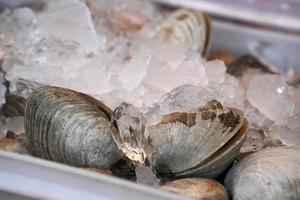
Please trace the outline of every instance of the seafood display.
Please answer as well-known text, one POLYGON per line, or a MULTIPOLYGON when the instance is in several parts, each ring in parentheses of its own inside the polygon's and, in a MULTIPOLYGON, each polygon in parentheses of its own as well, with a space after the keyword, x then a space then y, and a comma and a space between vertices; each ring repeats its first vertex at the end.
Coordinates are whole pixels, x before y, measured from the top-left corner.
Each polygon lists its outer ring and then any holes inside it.
POLYGON ((42 1, 37 7, 34 3, 20 5, 15 8, 0 8, 0 150, 23 154, 75 167, 84 173, 96 176, 110 176, 149 186, 161 192, 170 192, 189 199, 210 200, 270 200, 296 200, 300 199, 300 107, 300 87, 297 66, 292 66, 285 58, 285 52, 278 47, 267 44, 250 44, 241 40, 234 41, 248 49, 247 53, 227 51, 224 45, 218 46, 214 43, 227 38, 229 34, 219 35, 220 23, 226 30, 241 22, 230 24, 206 13, 191 9, 167 7, 150 1, 130 0, 125 1, 81 0, 52 1, 42 1), (271 58, 273 62, 266 62, 262 54, 271 58), (279 67, 288 64, 284 69, 279 67))
POLYGON ((120 150, 133 162, 144 166, 146 158, 156 175, 167 177, 183 177, 194 176, 215 178, 224 171, 238 154, 247 132, 248 125, 241 111, 236 109, 223 107, 218 101, 214 100, 190 113, 172 113, 163 117, 159 124, 148 127, 145 119, 139 111, 131 105, 123 103, 113 112, 102 103, 87 95, 63 88, 45 86, 35 90, 28 99, 25 114, 25 127, 27 139, 34 155, 47 159, 82 167, 92 167, 109 168, 122 157, 120 150))

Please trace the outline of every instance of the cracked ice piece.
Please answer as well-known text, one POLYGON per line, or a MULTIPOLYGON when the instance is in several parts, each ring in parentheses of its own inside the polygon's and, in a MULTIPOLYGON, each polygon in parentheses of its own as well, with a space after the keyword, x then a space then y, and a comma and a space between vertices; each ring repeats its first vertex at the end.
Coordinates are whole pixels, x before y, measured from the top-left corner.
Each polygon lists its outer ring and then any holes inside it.
POLYGON ((135 165, 139 166, 144 164, 146 155, 143 148, 145 139, 145 130, 147 122, 143 115, 138 109, 131 105, 127 103, 123 102, 114 110, 114 115, 112 118, 112 122, 116 121, 119 131, 118 135, 113 136, 118 147, 122 150, 125 155, 133 161, 135 165))
POLYGON ((277 124, 283 124, 286 119, 293 114, 294 108, 295 110, 295 105, 288 97, 287 91, 289 88, 286 83, 284 77, 277 75, 258 75, 251 79, 247 92, 247 98, 250 104, 251 104, 255 107, 267 117, 273 121, 277 124))

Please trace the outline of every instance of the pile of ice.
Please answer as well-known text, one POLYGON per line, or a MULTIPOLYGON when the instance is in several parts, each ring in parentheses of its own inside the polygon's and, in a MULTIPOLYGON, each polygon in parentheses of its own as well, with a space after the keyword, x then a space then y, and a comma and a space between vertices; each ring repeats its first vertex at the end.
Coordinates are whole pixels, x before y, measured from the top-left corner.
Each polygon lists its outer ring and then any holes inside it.
MULTIPOLYGON (((135 104, 145 113, 156 104, 168 104, 165 99, 170 91, 173 99, 178 95, 188 95, 189 91, 180 89, 183 85, 192 84, 197 94, 207 93, 206 98, 196 104, 202 104, 210 98, 217 97, 223 102, 234 105, 242 106, 243 96, 243 91, 238 89, 238 82, 232 77, 225 74, 225 65, 221 62, 216 61, 205 63, 197 52, 193 51, 187 46, 162 43, 146 31, 147 27, 139 32, 126 37, 109 30, 111 25, 106 27, 107 22, 97 23, 104 28, 95 27, 89 10, 84 2, 72 0, 59 3, 55 1, 49 1, 41 12, 35 12, 29 8, 21 8, 14 10, 5 10, 0 17, 0 31, 6 36, 6 40, 13 41, 12 45, 4 49, 7 54, 3 64, 3 68, 6 74, 6 78, 10 83, 10 92, 20 95, 28 96, 32 89, 40 85, 52 85, 70 88, 90 94, 100 99, 113 108, 123 101, 135 104), (95 28, 101 29, 96 33, 95 28)), ((193 107, 195 102, 182 102, 178 107, 193 107)), ((163 114, 174 109, 170 108, 161 108, 163 114)), ((153 14, 144 16, 149 21, 153 14)))
MULTIPOLYGON (((43 85, 51 85, 69 88, 89 94, 101 100, 113 109, 123 101, 133 104, 143 112, 151 123, 157 122, 161 116, 170 112, 185 111, 204 104, 209 100, 216 99, 228 106, 237 107, 245 111, 250 121, 252 127, 278 133, 278 137, 287 136, 284 140, 290 142, 300 144, 300 113, 300 90, 288 85, 283 77, 276 75, 257 74, 240 80, 226 73, 226 67, 223 62, 216 60, 207 62, 195 51, 183 44, 177 45, 162 42, 157 38, 159 27, 164 15, 156 6, 147 1, 132 0, 128 3, 120 0, 109 1, 90 1, 70 0, 64 1, 52 0, 47 2, 41 11, 35 11, 27 7, 13 10, 7 9, 0 14, 0 32, 3 36, 0 40, 0 52, 4 52, 4 59, 1 67, 5 73, 5 78, 9 83, 9 92, 27 97, 33 88, 43 85)), ((0 96, 4 94, 0 88, 0 96)))

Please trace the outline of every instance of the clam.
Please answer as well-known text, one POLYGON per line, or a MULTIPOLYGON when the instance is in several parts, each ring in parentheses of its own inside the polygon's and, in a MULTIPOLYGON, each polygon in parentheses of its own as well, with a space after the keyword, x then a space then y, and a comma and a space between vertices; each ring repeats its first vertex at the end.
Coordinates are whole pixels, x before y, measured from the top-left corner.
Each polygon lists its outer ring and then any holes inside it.
POLYGON ((26 137, 31 147, 32 154, 42 158, 81 167, 109 168, 115 163, 120 160, 123 155, 113 140, 112 135, 118 131, 115 125, 110 123, 110 119, 112 114, 111 110, 103 104, 90 96, 67 89, 56 87, 45 86, 34 90, 30 96, 27 103, 25 113, 25 125, 26 137))
POLYGON ((196 178, 184 178, 186 179, 181 179, 165 183, 164 185, 160 187, 162 190, 184 196, 190 198, 188 199, 207 200, 229 200, 227 192, 223 186, 219 183, 216 181, 210 179, 196 178))
POLYGON ((232 167, 232 168, 226 176, 225 181, 225 185, 234 200, 300 200, 300 147, 273 147, 273 148, 265 149, 254 153, 248 156, 232 167))
POLYGON ((242 144, 246 136, 246 132, 248 124, 241 111, 237 109, 224 107, 217 100, 212 100, 202 107, 190 112, 172 113, 164 116, 159 124, 148 128, 148 138, 145 150, 149 161, 155 172, 159 175, 168 177, 186 177, 195 176, 207 178, 216 178, 227 168, 237 155, 242 144))
POLYGON ((166 115, 162 118, 161 122, 152 126, 148 126, 145 130, 145 120, 142 115, 138 114, 138 111, 127 104, 121 104, 115 111, 115 118, 119 128, 119 132, 116 140, 125 155, 135 162, 136 165, 149 165, 157 175, 168 178, 171 177, 185 177, 194 176, 214 178, 221 174, 229 165, 237 155, 246 135, 247 123, 242 112, 236 109, 224 107, 217 100, 212 100, 202 107, 198 108, 191 112, 173 113, 166 115))
POLYGON ((237 155, 242 144, 245 138, 248 125, 244 117, 242 112, 236 109, 224 107, 217 100, 212 100, 204 106, 190 112, 178 113, 172 113, 164 116, 159 124, 153 126, 148 129, 149 133, 148 141, 146 147, 147 156, 156 173, 163 176, 180 177, 197 176, 201 177, 214 178, 220 175, 229 165, 237 155))
POLYGON ((176 44, 185 43, 191 46, 191 49, 197 50, 203 57, 207 55, 211 40, 211 25, 209 19, 207 15, 198 11, 187 10, 185 9, 181 9, 177 10, 173 13, 162 23, 160 33, 160 37, 162 41, 172 42, 176 44))
POLYGON ((8 117, 24 116, 26 101, 27 100, 23 97, 8 93, 7 95, 6 93, 6 102, 3 107, 2 109, 4 114, 8 117))

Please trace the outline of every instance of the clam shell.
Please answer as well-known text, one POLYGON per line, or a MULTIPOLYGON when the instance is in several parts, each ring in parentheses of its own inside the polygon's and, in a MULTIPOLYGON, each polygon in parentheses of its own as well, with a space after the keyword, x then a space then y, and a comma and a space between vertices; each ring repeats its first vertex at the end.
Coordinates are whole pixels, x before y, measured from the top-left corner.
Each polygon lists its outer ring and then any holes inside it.
POLYGON ((24 116, 26 101, 27 100, 23 97, 12 94, 6 94, 6 102, 3 107, 3 112, 5 115, 5 116, 9 117, 24 116))
POLYGON ((2 150, 17 153, 21 154, 25 154, 30 155, 27 144, 23 140, 7 138, 3 138, 1 139, 0 140, 0 150, 2 150))
POLYGON ((300 200, 300 147, 274 147, 269 149, 265 149, 254 153, 248 156, 232 167, 232 168, 226 176, 225 181, 225 185, 234 200, 300 200))
POLYGON ((161 188, 163 190, 180 195, 187 197, 190 199, 205 200, 227 200, 229 199, 228 194, 224 187, 219 183, 216 181, 210 179, 194 178, 188 178, 184 179, 176 180, 174 181, 165 183, 161 188))
POLYGON ((187 10, 185 9, 177 10, 173 13, 163 22, 161 26, 160 37, 162 41, 171 42, 177 44, 182 43, 186 43, 190 45, 192 49, 197 50, 202 56, 206 56, 211 42, 211 26, 209 18, 207 15, 198 11, 187 10))
POLYGON ((185 177, 192 176, 197 176, 211 178, 215 178, 228 167, 238 153, 241 146, 246 136, 247 124, 242 112, 236 109, 223 107, 218 101, 213 100, 205 106, 198 109, 193 112, 185 113, 174 113, 164 116, 160 123, 148 129, 149 134, 147 143, 145 148, 148 158, 156 173, 165 176, 185 177))
POLYGON ((109 168, 120 159, 122 155, 113 140, 112 136, 117 130, 115 126, 109 122, 112 114, 111 110, 100 102, 93 98, 87 95, 63 88, 46 86, 36 89, 29 97, 25 112, 25 126, 26 136, 31 147, 32 152, 39 157, 76 166, 81 167, 86 167, 109 168))

